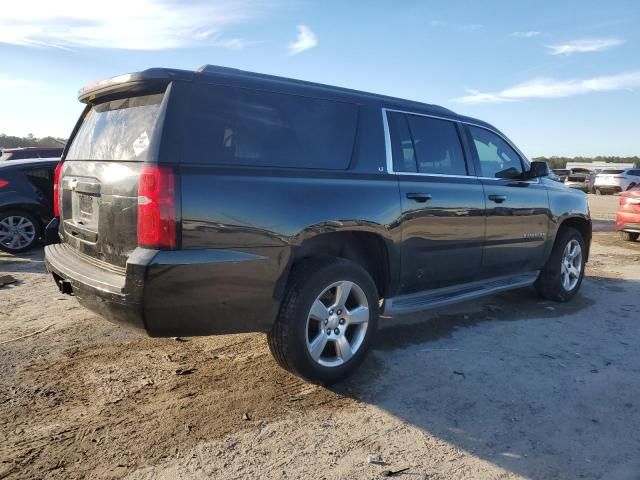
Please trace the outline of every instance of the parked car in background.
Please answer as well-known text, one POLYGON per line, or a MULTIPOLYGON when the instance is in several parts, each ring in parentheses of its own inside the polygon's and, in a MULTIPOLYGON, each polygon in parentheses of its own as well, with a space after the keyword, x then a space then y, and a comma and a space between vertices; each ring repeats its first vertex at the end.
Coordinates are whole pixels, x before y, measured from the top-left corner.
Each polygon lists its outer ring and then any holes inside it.
POLYGON ((566 178, 564 182, 565 185, 571 188, 577 189, 582 191, 586 193, 588 192, 588 174, 582 173, 570 173, 566 178))
POLYGON ((623 239, 629 241, 636 241, 640 236, 640 185, 638 185, 623 193, 620 197, 619 205, 616 217, 616 230, 620 231, 623 239))
POLYGON ((11 253, 20 253, 36 245, 43 238, 44 226, 53 218, 53 189, 54 171, 59 162, 55 160, 19 160, 0 163, 0 250, 11 253))
POLYGON ((3 149, 2 154, 0 157, 0 161, 11 161, 29 159, 58 159, 62 156, 63 148, 61 147, 25 147, 21 148, 11 148, 3 149))
POLYGON ((553 172, 558 176, 560 180, 558 181, 563 182, 564 182, 571 172, 567 169, 553 169, 553 172))
POLYGON ((585 179, 586 189, 587 193, 594 193, 594 185, 596 176, 601 172, 601 169, 597 169, 590 172, 585 179))
POLYGON ((308 82, 207 65, 196 72, 158 68, 95 83, 80 91, 80 100, 86 104, 56 175, 56 217, 47 228, 46 265, 59 288, 104 317, 142 330, 153 336, 203 335, 257 331, 267 332, 270 351, 281 366, 313 382, 332 383, 352 373, 364 357, 378 325, 380 305, 388 316, 437 307, 501 291, 535 285, 541 297, 568 302, 580 288, 589 251, 592 227, 585 195, 549 180, 547 163, 529 161, 502 132, 486 122, 459 115, 443 107, 308 82))
POLYGON ((554 171, 550 169, 548 177, 549 179, 559 183, 563 183, 563 181, 554 171))
POLYGON ((636 168, 632 169, 605 169, 595 177, 594 189, 596 194, 607 194, 620 193, 626 191, 635 186, 640 184, 640 168, 636 168))

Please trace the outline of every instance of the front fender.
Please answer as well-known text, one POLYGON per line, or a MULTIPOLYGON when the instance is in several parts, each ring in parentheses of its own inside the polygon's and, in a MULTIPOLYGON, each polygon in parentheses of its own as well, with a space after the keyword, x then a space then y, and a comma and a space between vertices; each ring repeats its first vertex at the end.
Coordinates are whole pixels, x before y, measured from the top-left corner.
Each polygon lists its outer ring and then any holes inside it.
POLYGON ((584 226, 585 240, 590 245, 592 226, 588 203, 588 199, 586 194, 578 190, 563 187, 561 188, 549 188, 550 219, 549 234, 549 241, 547 247, 547 256, 550 255, 557 233, 561 226, 567 222, 576 223, 584 226))

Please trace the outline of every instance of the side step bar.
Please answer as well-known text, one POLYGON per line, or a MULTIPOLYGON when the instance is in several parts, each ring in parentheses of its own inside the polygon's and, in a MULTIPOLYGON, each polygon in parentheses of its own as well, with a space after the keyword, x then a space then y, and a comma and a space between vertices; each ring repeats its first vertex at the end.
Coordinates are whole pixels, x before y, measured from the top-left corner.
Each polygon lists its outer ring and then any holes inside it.
POLYGON ((513 276, 507 276, 484 280, 451 287, 442 288, 393 297, 385 300, 383 314, 388 315, 410 313, 434 308, 465 301, 503 291, 526 287, 531 285, 536 281, 539 271, 513 276))

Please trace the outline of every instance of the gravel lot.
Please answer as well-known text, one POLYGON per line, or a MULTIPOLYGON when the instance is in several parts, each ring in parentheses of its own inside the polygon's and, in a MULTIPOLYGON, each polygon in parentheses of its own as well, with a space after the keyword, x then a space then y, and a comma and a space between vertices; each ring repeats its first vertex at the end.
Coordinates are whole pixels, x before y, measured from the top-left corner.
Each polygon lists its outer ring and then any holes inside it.
POLYGON ((0 253, 0 274, 13 274, 20 282, 0 290, 0 478, 332 478, 383 478, 384 472, 409 468, 397 477, 440 479, 582 478, 639 479, 640 471, 640 242, 624 243, 612 230, 617 197, 589 197, 597 231, 582 293, 569 304, 544 303, 529 288, 431 312, 384 321, 375 348, 355 378, 329 389, 306 384, 279 369, 270 357, 263 335, 258 334, 176 340, 147 338, 108 323, 79 307, 73 298, 60 295, 45 270, 40 250, 17 258, 0 253))

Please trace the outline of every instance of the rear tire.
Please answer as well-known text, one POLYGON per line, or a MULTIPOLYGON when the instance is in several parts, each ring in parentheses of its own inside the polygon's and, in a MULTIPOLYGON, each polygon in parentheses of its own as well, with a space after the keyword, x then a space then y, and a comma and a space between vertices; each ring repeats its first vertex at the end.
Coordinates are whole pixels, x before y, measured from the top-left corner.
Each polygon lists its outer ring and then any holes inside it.
POLYGON ((544 298, 558 302, 567 302, 576 294, 580 287, 583 279, 587 252, 584 240, 579 231, 570 227, 562 227, 558 232, 552 252, 546 264, 535 282, 535 286, 539 294, 544 298))
POLYGON ((285 296, 282 302, 279 315, 268 335, 268 344, 273 356, 280 366, 294 374, 315 383, 332 384, 349 376, 363 361, 370 346, 376 330, 379 316, 379 300, 376 286, 370 275, 360 266, 343 258, 319 257, 302 261, 293 267, 285 296))
POLYGON ((640 233, 636 232, 632 232, 622 231, 620 232, 622 240, 627 241, 636 241, 640 237, 640 233))
POLYGON ((27 212, 16 210, 7 210, 0 213, 0 250, 13 254, 21 253, 31 248, 36 245, 42 236, 43 227, 40 221, 33 215, 27 212))

